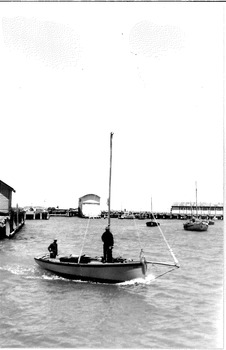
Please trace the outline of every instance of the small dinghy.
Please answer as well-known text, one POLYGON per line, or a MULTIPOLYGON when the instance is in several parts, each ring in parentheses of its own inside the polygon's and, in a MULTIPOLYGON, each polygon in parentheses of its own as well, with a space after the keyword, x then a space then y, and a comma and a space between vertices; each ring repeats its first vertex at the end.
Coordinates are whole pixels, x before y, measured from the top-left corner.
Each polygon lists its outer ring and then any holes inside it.
POLYGON ((157 222, 153 212, 152 205, 152 196, 151 199, 151 221, 147 222, 146 221, 146 226, 151 227, 155 227, 160 225, 161 224, 157 222))
POLYGON ((150 220, 152 221, 146 222, 146 226, 151 227, 155 227, 160 225, 161 224, 153 220, 150 220))

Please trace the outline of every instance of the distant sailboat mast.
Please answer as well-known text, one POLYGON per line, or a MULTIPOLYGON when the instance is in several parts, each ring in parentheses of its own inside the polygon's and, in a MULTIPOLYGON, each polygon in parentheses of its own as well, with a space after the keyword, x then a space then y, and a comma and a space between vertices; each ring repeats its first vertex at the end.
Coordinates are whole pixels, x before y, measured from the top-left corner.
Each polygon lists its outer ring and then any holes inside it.
POLYGON ((151 218, 152 220, 155 219, 153 214, 152 201, 152 196, 151 199, 151 218))
POLYGON ((110 229, 110 217, 111 201, 111 179, 112 163, 112 142, 113 134, 111 131, 110 136, 110 161, 109 178, 109 190, 108 207, 108 225, 110 229))
POLYGON ((198 213, 197 204, 197 181, 195 182, 196 188, 196 217, 198 217, 198 213))

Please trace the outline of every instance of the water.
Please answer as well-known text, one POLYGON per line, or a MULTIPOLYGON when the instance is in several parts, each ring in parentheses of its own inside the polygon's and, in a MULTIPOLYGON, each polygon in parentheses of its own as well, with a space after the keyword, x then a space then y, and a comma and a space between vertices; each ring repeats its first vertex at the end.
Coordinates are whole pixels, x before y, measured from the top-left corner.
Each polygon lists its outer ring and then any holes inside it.
MULTIPOLYGON (((201 348, 223 348, 223 221, 218 221, 205 232, 196 233, 182 230, 184 221, 174 220, 159 220, 163 233, 180 263, 181 268, 154 280, 149 276, 138 281, 114 285, 72 281, 57 277, 41 269, 34 261, 34 256, 47 252, 47 246, 57 237, 60 254, 79 253, 84 242, 84 254, 102 255, 102 243, 100 237, 107 223, 105 219, 87 220, 76 218, 51 217, 48 221, 27 221, 24 227, 13 239, 0 241, 1 314, 0 321, 0 346, 6 348, 10 347, 27 348, 37 347, 54 348, 201 348)), ((148 259, 170 260, 170 256, 167 248, 157 227, 146 227, 144 220, 124 220, 112 219, 112 230, 115 236, 114 257, 119 256, 137 258, 142 246, 148 259)))

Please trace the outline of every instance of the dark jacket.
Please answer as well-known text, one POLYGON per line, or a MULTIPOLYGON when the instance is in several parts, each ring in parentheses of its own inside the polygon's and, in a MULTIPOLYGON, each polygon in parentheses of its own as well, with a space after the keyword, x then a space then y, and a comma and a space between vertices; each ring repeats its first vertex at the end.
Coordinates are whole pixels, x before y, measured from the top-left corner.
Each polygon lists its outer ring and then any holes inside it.
POLYGON ((50 244, 48 248, 49 251, 51 252, 51 251, 57 255, 58 255, 58 247, 56 242, 54 242, 50 244))
POLYGON ((112 233, 111 234, 110 230, 106 230, 102 235, 102 237, 101 237, 104 244, 106 246, 111 247, 109 246, 114 246, 114 239, 112 233))

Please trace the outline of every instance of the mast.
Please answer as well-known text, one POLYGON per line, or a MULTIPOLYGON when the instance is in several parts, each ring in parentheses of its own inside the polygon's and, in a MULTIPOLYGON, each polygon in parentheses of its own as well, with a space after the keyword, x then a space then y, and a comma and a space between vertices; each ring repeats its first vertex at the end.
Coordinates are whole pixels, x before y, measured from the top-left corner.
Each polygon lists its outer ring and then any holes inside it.
POLYGON ((108 207, 108 225, 110 229, 110 216, 111 200, 111 179, 112 163, 112 142, 113 134, 111 131, 110 136, 110 161, 109 178, 109 190, 108 207))
POLYGON ((154 217, 152 209, 152 196, 151 199, 151 218, 153 221, 154 217))
POLYGON ((196 217, 198 217, 197 203, 197 182, 195 182, 196 188, 196 217))

